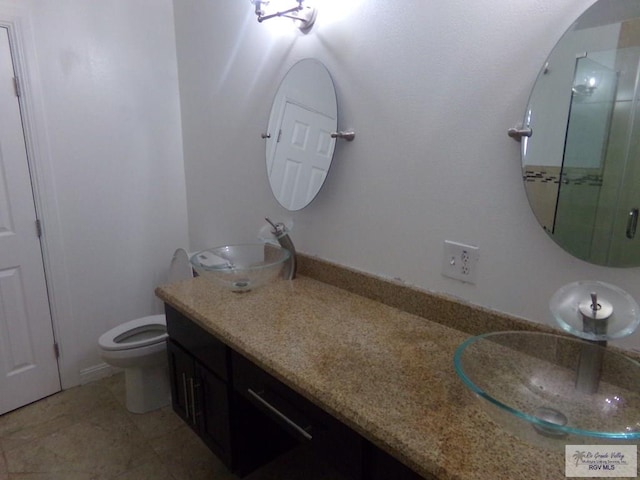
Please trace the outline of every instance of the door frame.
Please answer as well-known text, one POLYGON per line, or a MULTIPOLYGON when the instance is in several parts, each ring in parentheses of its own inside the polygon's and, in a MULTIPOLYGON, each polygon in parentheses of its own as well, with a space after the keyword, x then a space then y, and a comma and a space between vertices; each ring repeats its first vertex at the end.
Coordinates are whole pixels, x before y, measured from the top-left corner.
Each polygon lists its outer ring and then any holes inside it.
POLYGON ((54 338, 59 348, 58 368, 62 390, 80 384, 80 374, 78 370, 77 352, 72 348, 65 348, 75 344, 75 339, 65 255, 62 239, 62 227, 58 213, 50 145, 48 137, 42 85, 37 62, 36 46, 30 12, 27 7, 0 2, 0 26, 8 29, 11 53, 15 71, 19 79, 20 89, 19 103, 20 107, 27 154, 27 160, 30 173, 36 213, 42 224, 42 234, 40 240, 54 338))

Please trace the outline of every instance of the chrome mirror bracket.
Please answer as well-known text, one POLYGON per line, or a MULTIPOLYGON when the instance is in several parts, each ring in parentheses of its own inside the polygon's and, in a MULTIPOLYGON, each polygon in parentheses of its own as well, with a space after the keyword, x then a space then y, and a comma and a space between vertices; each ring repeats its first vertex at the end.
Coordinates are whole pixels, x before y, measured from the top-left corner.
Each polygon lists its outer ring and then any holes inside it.
POLYGON ((533 133, 532 129, 528 127, 523 127, 520 125, 514 126, 516 127, 509 128, 507 132, 508 136, 519 142, 522 140, 522 137, 531 137, 533 133))

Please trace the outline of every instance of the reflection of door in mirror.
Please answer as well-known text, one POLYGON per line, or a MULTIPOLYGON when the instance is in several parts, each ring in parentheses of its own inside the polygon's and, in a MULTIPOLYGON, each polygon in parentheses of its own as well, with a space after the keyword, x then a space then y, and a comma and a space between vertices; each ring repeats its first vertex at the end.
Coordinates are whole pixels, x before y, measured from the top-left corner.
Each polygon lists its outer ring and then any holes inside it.
POLYGON ((337 128, 337 102, 335 89, 330 74, 324 65, 315 59, 303 59, 292 66, 283 79, 274 97, 267 129, 265 154, 268 179, 275 198, 283 207, 291 211, 300 210, 309 204, 318 194, 327 176, 334 152, 336 140, 330 136, 337 128))
POLYGON ((612 115, 616 98, 618 80, 616 71, 604 63, 614 65, 616 56, 615 51, 593 53, 577 59, 576 63, 563 159, 559 178, 560 180, 553 225, 551 233, 571 253, 580 258, 590 258, 592 243, 596 230, 610 231, 612 218, 611 212, 607 215, 600 216, 601 225, 596 222, 597 212, 604 207, 601 196, 603 184, 603 174, 612 170, 604 168, 612 115), (596 61, 591 57, 597 57, 601 62, 596 61))
POLYGON ((281 204, 289 210, 299 210, 310 202, 320 189, 327 175, 332 159, 332 146, 334 142, 330 135, 332 130, 335 126, 335 119, 329 117, 306 106, 297 104, 287 101, 285 105, 273 157, 283 159, 277 162, 272 159, 268 162, 270 169, 268 173, 275 194, 281 204))

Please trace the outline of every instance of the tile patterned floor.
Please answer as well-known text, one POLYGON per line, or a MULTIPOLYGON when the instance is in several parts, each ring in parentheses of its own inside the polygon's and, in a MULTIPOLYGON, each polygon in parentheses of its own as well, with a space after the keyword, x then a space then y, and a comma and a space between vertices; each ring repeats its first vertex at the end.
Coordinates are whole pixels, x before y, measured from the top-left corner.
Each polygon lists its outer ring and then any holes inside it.
MULTIPOLYGON (((188 427, 168 407, 142 415, 130 414, 124 406, 125 393, 123 375, 119 374, 96 382, 62 392, 0 417, 0 480, 240 480, 227 470, 188 427)), ((298 450, 249 475, 245 480, 341 480, 341 476, 313 458, 309 452, 298 450)))
POLYGON ((142 415, 130 414, 124 407, 124 382, 121 374, 62 392, 0 417, 0 480, 201 480, 236 480, 179 418, 168 407, 142 415))

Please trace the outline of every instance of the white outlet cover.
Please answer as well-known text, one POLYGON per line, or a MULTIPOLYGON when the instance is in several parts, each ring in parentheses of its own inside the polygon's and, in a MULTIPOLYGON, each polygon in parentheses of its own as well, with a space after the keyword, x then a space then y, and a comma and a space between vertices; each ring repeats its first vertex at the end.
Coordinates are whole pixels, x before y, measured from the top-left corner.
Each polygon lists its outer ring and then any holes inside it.
POLYGON ((456 242, 445 240, 444 244, 442 266, 442 275, 467 283, 475 284, 476 278, 477 265, 479 257, 479 249, 475 246, 467 245, 456 242))

